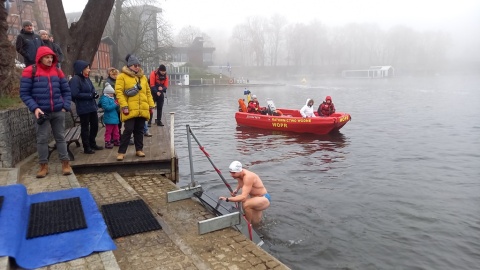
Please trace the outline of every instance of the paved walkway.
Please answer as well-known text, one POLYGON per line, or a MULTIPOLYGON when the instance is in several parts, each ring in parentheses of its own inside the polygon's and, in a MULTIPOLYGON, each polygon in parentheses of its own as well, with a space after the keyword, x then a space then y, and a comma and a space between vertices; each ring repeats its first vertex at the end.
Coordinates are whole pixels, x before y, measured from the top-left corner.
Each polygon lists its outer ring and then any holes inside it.
MULTIPOLYGON (((42 179, 34 178, 38 169, 36 154, 18 165, 18 183, 25 185, 29 194, 81 187, 87 187, 95 199, 98 206, 111 203, 119 202, 141 198, 147 203, 164 229, 115 239, 117 250, 110 252, 95 253, 83 258, 42 268, 54 270, 59 269, 184 269, 289 269, 285 265, 250 241, 241 233, 231 228, 221 230, 203 235, 198 235, 197 222, 212 217, 199 203, 191 199, 170 203, 166 202, 166 193, 178 189, 170 180, 155 172, 122 174, 114 173, 100 173, 65 176, 61 175, 61 164, 53 154, 49 164, 50 171, 47 177, 42 179)), ((0 169, 0 185, 12 184, 11 178, 16 176, 15 172, 0 169)), ((0 269, 18 269, 13 262, 9 266, 5 266, 5 258, 0 258, 0 269)))

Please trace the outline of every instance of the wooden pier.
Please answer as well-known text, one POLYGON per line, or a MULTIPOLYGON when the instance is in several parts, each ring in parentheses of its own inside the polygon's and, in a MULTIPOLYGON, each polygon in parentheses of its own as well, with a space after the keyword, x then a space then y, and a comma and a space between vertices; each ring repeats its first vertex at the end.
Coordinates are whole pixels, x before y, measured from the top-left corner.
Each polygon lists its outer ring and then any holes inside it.
MULTIPOLYGON (((178 158, 175 152, 171 145, 170 128, 165 122, 166 126, 159 126, 152 124, 148 131, 154 136, 150 137, 144 137, 143 141, 144 145, 143 151, 146 157, 137 157, 135 154, 135 145, 129 145, 127 152, 123 161, 116 161, 118 149, 118 145, 111 149, 96 150, 96 154, 84 154, 82 146, 76 148, 75 144, 70 145, 70 150, 74 153, 75 160, 70 163, 76 173, 112 172, 127 173, 130 171, 138 171, 139 166, 146 171, 153 170, 160 171, 160 173, 170 179, 176 184, 178 181, 178 158)), ((104 146, 104 139, 105 127, 99 127, 96 141, 99 146, 104 146)), ((52 155, 56 155, 55 151, 52 155)))

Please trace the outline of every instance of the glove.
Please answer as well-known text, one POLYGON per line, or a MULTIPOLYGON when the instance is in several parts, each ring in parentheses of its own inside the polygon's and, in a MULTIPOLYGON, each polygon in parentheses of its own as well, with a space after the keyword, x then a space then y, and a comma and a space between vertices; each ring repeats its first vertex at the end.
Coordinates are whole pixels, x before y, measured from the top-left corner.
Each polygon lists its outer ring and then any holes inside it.
POLYGON ((117 99, 115 99, 114 102, 118 107, 119 105, 119 103, 117 99))
POLYGON ((162 92, 165 93, 167 92, 167 88, 163 86, 162 87, 162 92))
POLYGON ((128 115, 129 114, 129 110, 128 107, 124 107, 122 110, 123 114, 128 115))
POLYGON ((99 97, 98 92, 97 94, 96 92, 92 94, 94 99, 98 99, 99 97))
POLYGON ((150 108, 149 111, 150 114, 153 114, 153 108, 150 108))

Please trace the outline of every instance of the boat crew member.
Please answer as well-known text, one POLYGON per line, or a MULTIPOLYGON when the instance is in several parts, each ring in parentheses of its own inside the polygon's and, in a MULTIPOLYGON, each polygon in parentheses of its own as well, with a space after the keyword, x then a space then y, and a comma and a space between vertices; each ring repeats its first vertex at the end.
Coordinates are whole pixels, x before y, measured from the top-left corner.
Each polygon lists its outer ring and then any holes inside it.
POLYGON ((264 114, 265 114, 266 110, 266 108, 264 107, 260 107, 259 104, 258 100, 256 95, 252 95, 252 100, 249 101, 248 105, 247 110, 249 113, 264 114))
POLYGON ((314 105, 314 100, 312 99, 308 99, 307 98, 306 103, 300 110, 300 112, 303 118, 316 117, 315 113, 314 115, 313 103, 314 105))
POLYGON ((234 161, 229 165, 229 170, 232 177, 238 181, 236 189, 230 194, 234 197, 220 197, 218 198, 227 202, 242 202, 246 218, 251 224, 255 226, 259 224, 262 218, 262 212, 270 206, 270 201, 271 199, 262 181, 258 175, 248 170, 242 168, 242 164, 238 161, 234 161), (241 188, 242 190, 241 194, 237 195, 237 193, 241 188))
POLYGON ((318 108, 317 112, 319 116, 329 116, 334 113, 335 113, 335 107, 330 96, 326 96, 326 97, 325 101, 322 102, 318 108))

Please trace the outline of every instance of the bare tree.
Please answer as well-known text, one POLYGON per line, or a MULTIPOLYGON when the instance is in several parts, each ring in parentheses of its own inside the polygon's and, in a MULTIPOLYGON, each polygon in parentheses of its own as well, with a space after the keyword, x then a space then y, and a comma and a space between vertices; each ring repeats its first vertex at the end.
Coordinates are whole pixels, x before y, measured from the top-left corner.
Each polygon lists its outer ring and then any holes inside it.
POLYGON ((111 36, 115 44, 112 51, 113 59, 112 65, 119 68, 124 61, 123 57, 129 53, 134 53, 142 60, 146 69, 150 69, 152 64, 157 65, 160 59, 165 59, 166 49, 172 46, 172 38, 170 26, 157 14, 162 11, 154 5, 159 1, 155 0, 117 0, 115 4, 115 9, 113 13, 113 22, 108 25, 105 31, 105 35, 111 36))
POLYGON ((90 62, 92 62, 101 40, 105 26, 112 10, 115 0, 103 0, 101 1, 89 0, 80 18, 77 22, 71 24, 70 28, 68 28, 67 21, 63 5, 62 0, 46 0, 52 27, 52 32, 58 41, 65 55, 65 62, 62 68, 66 74, 72 74, 73 69, 72 64, 75 60, 80 59, 90 62))
POLYGON ((114 20, 113 18, 114 24, 112 36, 112 40, 116 43, 112 47, 112 65, 115 67, 119 68, 119 63, 120 59, 119 54, 119 46, 118 46, 120 39, 120 35, 122 28, 121 22, 122 6, 125 1, 126 0, 117 0, 115 1, 114 20))
POLYGON ((14 61, 15 57, 15 50, 12 45, 8 38, 7 32, 8 28, 7 17, 7 11, 5 7, 5 0, 0 0, 0 60, 0 98, 8 96, 12 94, 14 83, 18 79, 15 75, 14 61))
POLYGON ((230 61, 233 63, 238 63, 244 66, 252 65, 253 61, 252 60, 252 49, 250 46, 250 40, 248 26, 244 24, 242 24, 234 27, 232 34, 232 41, 230 49, 230 55, 237 58, 232 58, 230 61))
POLYGON ((275 14, 270 18, 266 34, 266 53, 270 60, 270 66, 277 66, 278 59, 280 46, 282 41, 282 33, 283 29, 287 22, 285 17, 277 14, 275 14))
POLYGON ((205 47, 206 46, 214 46, 214 45, 211 38, 206 33, 202 32, 199 28, 190 25, 185 27, 184 27, 180 30, 175 39, 175 45, 181 47, 189 47, 192 43, 196 37, 202 37, 204 42, 205 47))
POLYGON ((287 39, 287 46, 288 56, 287 54, 288 64, 292 63, 296 66, 302 66, 303 62, 306 51, 305 49, 307 44, 308 29, 306 25, 297 23, 297 24, 289 26, 286 33, 287 39))

